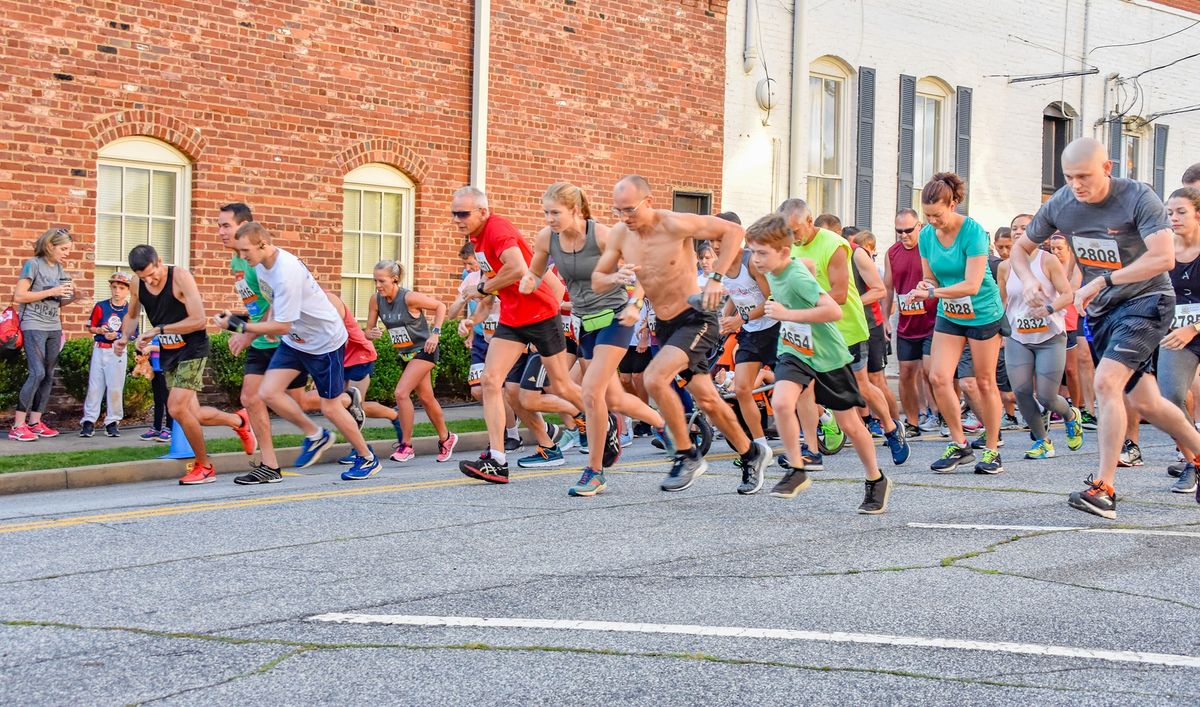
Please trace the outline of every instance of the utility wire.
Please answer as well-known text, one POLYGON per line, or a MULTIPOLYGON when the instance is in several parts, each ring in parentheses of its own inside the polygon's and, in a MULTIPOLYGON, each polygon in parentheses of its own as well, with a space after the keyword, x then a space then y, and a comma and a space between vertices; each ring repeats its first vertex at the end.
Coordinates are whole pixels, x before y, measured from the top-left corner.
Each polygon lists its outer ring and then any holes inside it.
POLYGON ((1200 20, 1198 20, 1180 29, 1165 35, 1151 39, 1128 43, 1110 44, 1094 47, 1088 51, 1089 56, 1093 52, 1102 49, 1134 46, 1138 46, 1151 43, 1174 36, 1195 27, 1200 24, 1200 20))

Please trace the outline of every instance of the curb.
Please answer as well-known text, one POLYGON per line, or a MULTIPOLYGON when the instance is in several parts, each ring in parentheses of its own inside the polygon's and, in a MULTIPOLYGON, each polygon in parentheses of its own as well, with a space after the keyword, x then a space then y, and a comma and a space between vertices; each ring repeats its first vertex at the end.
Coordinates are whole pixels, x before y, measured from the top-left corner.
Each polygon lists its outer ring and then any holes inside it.
MULTIPOLYGON (((0 496, 161 480, 177 479, 186 473, 186 467, 190 460, 151 459, 63 469, 52 469, 0 474, 0 496)), ((254 456, 234 452, 209 455, 217 474, 243 473, 254 456)), ((479 451, 487 447, 487 432, 479 431, 460 434, 455 453, 479 451)), ((434 457, 437 452, 437 437, 416 437, 412 444, 417 455, 434 457)), ((339 443, 331 446, 322 455, 323 463, 328 463, 350 452, 349 443, 339 443)), ((299 446, 276 449, 281 466, 285 469, 294 462, 300 451, 299 446)), ((383 461, 392 452, 392 442, 375 440, 370 444, 383 461)), ((522 431, 528 445, 533 437, 522 431)))

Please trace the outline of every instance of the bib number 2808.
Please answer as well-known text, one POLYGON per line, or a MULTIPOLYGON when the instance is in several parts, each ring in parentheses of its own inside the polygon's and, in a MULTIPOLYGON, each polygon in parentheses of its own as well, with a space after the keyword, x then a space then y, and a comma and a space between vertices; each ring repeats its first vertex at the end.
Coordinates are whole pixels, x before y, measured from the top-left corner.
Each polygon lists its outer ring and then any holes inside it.
POLYGON ((1112 270, 1121 269, 1122 263, 1118 247, 1115 241, 1103 239, 1080 237, 1072 237, 1072 246, 1078 262, 1084 266, 1112 270))

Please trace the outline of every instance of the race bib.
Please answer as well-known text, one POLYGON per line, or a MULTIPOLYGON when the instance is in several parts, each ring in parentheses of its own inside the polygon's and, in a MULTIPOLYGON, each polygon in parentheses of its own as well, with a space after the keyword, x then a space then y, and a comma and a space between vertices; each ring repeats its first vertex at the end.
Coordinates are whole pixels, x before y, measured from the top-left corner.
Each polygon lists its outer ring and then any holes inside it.
POLYGON ((481 384, 481 382, 485 364, 481 362, 482 363, 472 364, 469 369, 468 378, 469 386, 473 387, 481 384))
POLYGON ((657 320, 655 313, 652 311, 648 311, 646 319, 647 328, 651 336, 654 336, 656 332, 656 328, 657 320))
POLYGON ((731 299, 739 316, 744 319, 748 318, 751 312, 759 306, 760 302, 750 298, 743 298, 735 297, 731 299))
POLYGON ((1048 324, 1043 317, 1024 316, 1016 318, 1013 322, 1013 327, 1018 333, 1025 334, 1043 333, 1048 331, 1048 324))
POLYGON ((969 320, 975 317, 972 301, 970 296, 948 299, 941 300, 944 314, 947 318, 969 320))
POLYGON ((815 355, 811 324, 807 323, 784 322, 781 327, 780 334, 781 340, 785 346, 798 354, 811 357, 815 355))
POLYGON ((576 317, 572 316, 562 317, 562 323, 564 336, 569 340, 578 343, 578 321, 576 317))
POLYGON ((388 329, 389 338, 394 348, 398 350, 402 350, 410 348, 414 345, 409 333, 406 327, 396 327, 398 328, 388 329))
POLYGON ((483 253, 477 250, 475 254, 477 262, 484 277, 490 278, 495 275, 495 271, 492 267, 483 253))
POLYGON ((246 308, 251 317, 258 317, 266 310, 258 296, 249 286, 244 278, 238 278, 234 284, 235 290, 246 308))
POLYGON ((489 338, 494 334, 498 326, 498 313, 491 313, 481 324, 485 336, 489 338))
POLYGON ((1193 304, 1177 304, 1175 308, 1175 313, 1171 325, 1171 330, 1187 327, 1193 327, 1200 322, 1200 302, 1193 304))
POLYGON ((898 304, 899 314, 903 316, 918 316, 926 314, 925 300, 918 300, 914 298, 913 298, 910 293, 898 295, 898 304))
POLYGON ((164 349, 178 349, 183 347, 185 342, 182 335, 171 333, 163 333, 158 336, 160 347, 164 349))
POLYGON ((1111 270, 1121 269, 1122 264, 1118 246, 1114 240, 1074 236, 1070 240, 1077 260, 1080 265, 1111 270))

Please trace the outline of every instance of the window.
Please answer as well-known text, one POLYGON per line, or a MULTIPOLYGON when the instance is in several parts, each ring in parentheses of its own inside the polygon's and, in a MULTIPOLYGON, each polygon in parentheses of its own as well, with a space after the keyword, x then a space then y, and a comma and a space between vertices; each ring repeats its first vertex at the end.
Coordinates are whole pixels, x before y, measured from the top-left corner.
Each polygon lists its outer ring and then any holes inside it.
POLYGON ((814 214, 829 213, 842 214, 842 135, 843 107, 845 78, 825 75, 811 75, 810 80, 809 173, 807 183, 807 201, 814 214))
POLYGON ((346 175, 344 185, 342 264, 342 296, 358 320, 366 320, 370 297, 374 295, 373 273, 375 264, 381 260, 395 259, 403 267, 403 285, 411 288, 413 257, 414 185, 405 175, 390 166, 374 163, 357 168, 346 175))
POLYGON ((143 137, 131 137, 117 140, 100 149, 98 163, 94 290, 100 298, 108 291, 107 282, 110 275, 117 269, 128 271, 128 252, 138 244, 151 244, 165 263, 186 266, 189 247, 190 162, 184 155, 163 142, 143 137))
POLYGON ((1056 101, 1045 108, 1043 115, 1042 165, 1042 195, 1046 199, 1065 184, 1061 166, 1061 155, 1073 132, 1072 120, 1076 114, 1068 105, 1056 101))
POLYGON ((1122 135, 1121 156, 1121 163, 1119 167, 1119 176, 1134 180, 1140 180, 1139 160, 1142 141, 1140 133, 1127 125, 1122 135))
POLYGON ((704 215, 711 215, 711 194, 702 192, 691 192, 675 191, 673 194, 673 210, 677 212, 704 215))
POLYGON ((913 138, 914 152, 913 193, 912 208, 921 213, 920 193, 926 183, 938 172, 946 170, 949 157, 947 131, 951 128, 945 116, 945 107, 951 94, 950 90, 937 80, 926 78, 918 81, 914 103, 914 133, 913 138))

